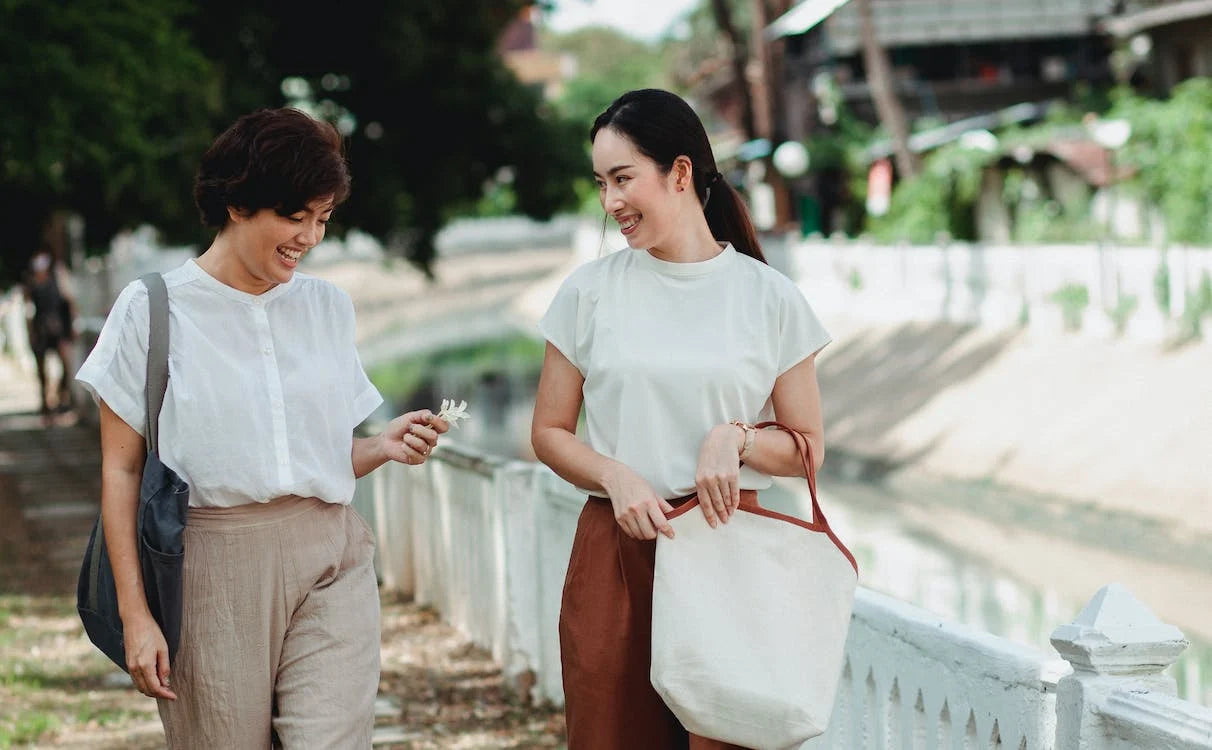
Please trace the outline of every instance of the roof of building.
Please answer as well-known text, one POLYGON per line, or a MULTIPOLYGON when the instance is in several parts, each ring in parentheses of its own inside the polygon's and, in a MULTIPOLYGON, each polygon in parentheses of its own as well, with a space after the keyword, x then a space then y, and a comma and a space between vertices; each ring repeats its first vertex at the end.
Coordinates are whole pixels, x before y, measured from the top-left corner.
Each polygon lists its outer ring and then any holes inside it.
POLYGON ((1101 27, 1115 37, 1128 37, 1149 29, 1169 24, 1205 17, 1212 16, 1212 0, 1180 0, 1176 2, 1153 3, 1151 7, 1144 7, 1104 20, 1101 27))
MULTIPOLYGON (((1011 2, 991 2, 987 0, 873 0, 873 15, 878 38, 886 46, 922 46, 946 43, 984 42, 1081 36, 1097 32, 1097 20, 1112 12, 1114 0, 1015 0, 1011 2)), ((845 56, 857 53, 862 48, 857 5, 847 0, 803 0, 767 28, 767 35, 773 38, 805 33, 822 22, 826 24, 827 42, 833 54, 845 56)))

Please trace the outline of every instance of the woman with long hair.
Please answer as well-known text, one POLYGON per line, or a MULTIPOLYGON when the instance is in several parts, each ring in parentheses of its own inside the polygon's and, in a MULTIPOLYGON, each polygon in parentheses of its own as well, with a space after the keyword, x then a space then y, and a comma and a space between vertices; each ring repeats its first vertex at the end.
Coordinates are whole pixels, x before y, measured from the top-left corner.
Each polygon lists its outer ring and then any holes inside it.
POLYGON ((772 476, 800 476, 805 471, 794 438, 781 431, 755 431, 753 424, 774 418, 807 436, 818 465, 823 455, 822 417, 814 358, 830 339, 796 285, 765 263, 745 205, 717 168, 704 127, 690 105, 670 92, 649 89, 625 93, 594 121, 591 132, 593 171, 604 210, 616 221, 630 248, 579 267, 561 286, 539 326, 548 341, 533 420, 532 441, 537 457, 590 496, 579 520, 562 598, 560 636, 569 750, 727 748, 726 743, 688 734, 650 685, 651 596, 656 534, 674 536, 665 514, 696 496, 710 526, 726 523, 739 506, 756 504, 756 491, 768 487, 772 476), (584 442, 575 435, 582 405, 585 417, 584 442))

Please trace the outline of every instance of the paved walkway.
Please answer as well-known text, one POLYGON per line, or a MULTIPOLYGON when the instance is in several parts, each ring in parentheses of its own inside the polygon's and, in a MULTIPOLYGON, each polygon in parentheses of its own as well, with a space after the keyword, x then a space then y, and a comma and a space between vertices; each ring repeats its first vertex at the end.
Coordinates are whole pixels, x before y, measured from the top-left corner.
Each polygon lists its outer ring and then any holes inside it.
MULTIPOLYGON (((48 728, 29 737, 34 747, 146 750, 162 747, 164 739, 152 703, 133 692, 125 675, 112 668, 86 641, 72 609, 81 556, 99 509, 100 445, 96 426, 78 423, 73 415, 60 415, 48 426, 39 415, 35 379, 8 358, 0 355, 0 615, 19 625, 0 646, 0 675, 34 655, 38 672, 60 676, 27 686, 0 684, 0 737, 11 726, 24 726, 37 719, 48 728)), ((383 602, 383 667, 377 711, 376 748, 520 748, 559 747, 564 732, 561 711, 521 704, 507 689, 499 665, 429 610, 408 602, 383 602)))
POLYGON ((74 589, 82 554, 99 509, 100 481, 100 446, 95 426, 78 424, 73 414, 56 415, 49 425, 39 417, 36 380, 6 357, 0 357, 0 542, 0 593, 60 594, 74 589))

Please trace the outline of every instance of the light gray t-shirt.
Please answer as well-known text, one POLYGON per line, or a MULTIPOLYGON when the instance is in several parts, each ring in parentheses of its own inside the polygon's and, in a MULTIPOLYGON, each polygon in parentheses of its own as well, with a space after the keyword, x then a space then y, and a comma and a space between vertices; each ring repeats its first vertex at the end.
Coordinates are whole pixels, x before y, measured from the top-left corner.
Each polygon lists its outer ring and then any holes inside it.
MULTIPOLYGON (((797 286, 784 275, 728 246, 716 257, 697 263, 673 263, 660 260, 643 250, 623 250, 579 267, 564 281, 539 325, 542 333, 585 377, 583 389, 589 447, 634 469, 665 499, 692 494, 700 445, 711 427, 736 419, 751 423, 774 418, 770 397, 777 377, 824 347, 831 340, 797 286)), ((741 489, 765 489, 771 477, 742 466, 740 479, 741 489)))

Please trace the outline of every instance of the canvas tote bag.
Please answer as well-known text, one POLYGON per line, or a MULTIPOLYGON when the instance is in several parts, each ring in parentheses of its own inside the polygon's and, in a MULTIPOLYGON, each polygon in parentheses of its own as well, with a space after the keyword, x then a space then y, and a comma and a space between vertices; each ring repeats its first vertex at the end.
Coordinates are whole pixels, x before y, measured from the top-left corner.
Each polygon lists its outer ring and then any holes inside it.
MULTIPOLYGON (((148 606, 166 639, 170 660, 174 658, 179 645, 182 614, 184 531, 188 509, 189 485, 159 460, 158 421, 168 382, 168 302, 165 282, 157 272, 140 277, 149 291, 149 347, 146 378, 147 418, 145 429, 147 452, 142 477, 136 523, 136 544, 148 606)), ((102 523, 100 516, 96 522, 84 556, 77 588, 77 610, 89 639, 120 668, 127 670, 122 624, 119 614, 116 590, 102 523)))
POLYGON ((857 581, 857 567, 852 555, 834 534, 819 506, 810 443, 801 433, 778 423, 764 422, 756 428, 774 427, 789 433, 799 447, 812 499, 812 523, 761 508, 742 507, 716 529, 711 529, 694 499, 668 514, 676 538, 658 536, 653 589, 651 683, 682 724, 694 734, 761 750, 790 748, 824 732, 834 702, 857 581))

